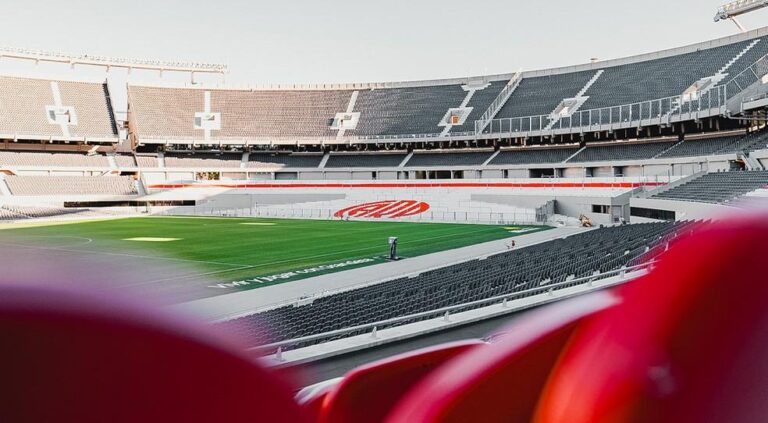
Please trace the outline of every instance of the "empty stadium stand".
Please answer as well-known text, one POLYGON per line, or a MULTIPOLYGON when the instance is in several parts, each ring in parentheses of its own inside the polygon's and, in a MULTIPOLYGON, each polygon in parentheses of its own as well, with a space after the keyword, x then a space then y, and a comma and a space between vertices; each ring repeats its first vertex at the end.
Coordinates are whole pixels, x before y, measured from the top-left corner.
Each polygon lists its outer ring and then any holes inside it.
POLYGON ((424 312, 505 294, 548 286, 565 280, 570 277, 583 277, 620 268, 638 260, 656 242, 682 224, 653 223, 614 227, 596 230, 493 256, 482 261, 476 260, 422 273, 419 277, 403 278, 316 299, 310 304, 301 306, 287 306, 221 323, 222 327, 239 333, 254 345, 287 340, 424 312))
POLYGON ((498 97, 500 93, 507 83, 507 81, 492 81, 488 86, 481 90, 476 91, 466 106, 472 108, 471 112, 463 125, 456 125, 452 127, 451 134, 456 134, 464 132, 469 132, 474 133, 475 129, 475 121, 479 119, 490 106, 493 101, 498 97))
POLYGON ((215 139, 242 140, 275 137, 328 137, 336 135, 330 128, 330 124, 336 114, 346 110, 353 91, 315 90, 211 90, 130 86, 129 93, 136 131, 141 139, 205 139, 204 130, 195 129, 194 120, 196 114, 206 112, 221 113, 221 129, 212 131, 211 137, 215 139), (206 93, 211 96, 206 106, 206 93))
POLYGON ((578 147, 560 147, 558 148, 543 148, 519 149, 501 150, 499 154, 488 164, 492 165, 506 165, 529 164, 548 164, 561 163, 579 151, 578 147))
POLYGON ((730 136, 710 138, 685 140, 685 141, 676 145, 657 157, 661 158, 689 157, 698 156, 705 156, 727 151, 739 141, 744 137, 740 135, 730 136))
POLYGON ((249 156, 248 168, 273 168, 277 167, 300 168, 317 168, 320 164, 323 158, 323 154, 297 154, 275 153, 258 153, 252 152, 249 156))
POLYGON ((110 104, 106 84, 7 77, 0 77, 0 136, 5 138, 46 139, 70 140, 75 139, 90 139, 117 142, 116 126, 110 104))
POLYGON ((542 115, 549 115, 564 99, 574 97, 580 90, 594 75, 596 71, 584 71, 580 72, 529 78, 524 78, 520 85, 515 91, 505 105, 499 112, 496 117, 498 119, 542 115))
POLYGON ((356 130, 350 132, 350 134, 369 136, 405 135, 414 134, 438 134, 442 131, 438 125, 448 109, 458 107, 467 95, 460 85, 452 85, 366 90, 360 91, 354 111, 361 113, 361 120, 356 130))
POLYGON ((118 212, 114 210, 100 209, 97 210, 84 208, 67 208, 47 206, 46 207, 13 205, 4 205, 0 207, 0 221, 12 221, 47 218, 60 218, 64 217, 69 218, 73 217, 82 218, 99 218, 133 214, 132 211, 128 210, 118 212))
POLYGON ((137 190, 132 179, 128 177, 107 176, 99 177, 59 176, 7 176, 5 179, 12 194, 19 196, 46 196, 69 195, 107 195, 124 196, 137 195, 137 190))
MULTIPOLYGON (((582 108, 585 109, 600 108, 682 95, 685 90, 702 78, 713 76, 751 44, 753 39, 741 42, 679 55, 609 68, 605 72, 587 92, 589 99, 582 108)), ((728 68, 728 73, 734 76, 753 63, 759 58, 768 53, 768 40, 761 41, 750 49, 751 54, 743 56, 728 68)))
POLYGON ((568 161, 570 162, 592 162, 603 161, 634 160, 651 159, 655 157, 659 154, 675 145, 677 142, 671 141, 669 142, 624 143, 619 143, 594 146, 589 146, 568 161))
POLYGON ((737 171, 733 172, 727 172, 709 173, 686 183, 653 196, 653 198, 675 200, 691 202, 697 202, 721 204, 729 202, 753 191, 768 187, 768 171, 737 171))
MULTIPOLYGON (((511 76, 498 75, 481 78, 486 83, 454 80, 380 84, 352 84, 326 88, 266 89, 247 90, 132 86, 128 87, 133 133, 141 143, 153 144, 176 143, 182 144, 224 141, 232 143, 262 142, 277 139, 314 140, 318 143, 324 140, 346 139, 355 142, 384 139, 408 140, 433 139, 443 136, 474 136, 475 124, 502 91, 511 76), (446 128, 439 124, 449 109, 461 106, 465 102, 471 109, 464 123, 446 128), (356 125, 342 130, 331 128, 338 113, 360 113, 356 125), (202 113, 218 123, 211 128, 196 127, 194 121, 202 113)), ((655 119, 691 111, 691 98, 702 99, 699 108, 705 106, 716 115, 724 114, 724 94, 721 89, 737 75, 768 54, 768 40, 760 37, 764 32, 756 31, 746 35, 640 56, 567 68, 526 72, 485 132, 490 135, 506 132, 562 131, 579 134, 579 127, 647 119, 655 119), (695 96, 680 101, 696 85, 695 96), (560 110, 565 99, 578 99, 560 110)), ((728 95, 733 96, 755 80, 750 80, 729 90, 728 95)), ((679 120, 696 120, 702 116, 686 116, 679 120)))
POLYGON ((81 153, 74 153, 58 152, 54 153, 42 151, 37 152, 11 151, 0 151, 0 166, 7 167, 82 167, 109 168, 109 163, 106 156, 98 154, 94 155, 88 155, 81 153))

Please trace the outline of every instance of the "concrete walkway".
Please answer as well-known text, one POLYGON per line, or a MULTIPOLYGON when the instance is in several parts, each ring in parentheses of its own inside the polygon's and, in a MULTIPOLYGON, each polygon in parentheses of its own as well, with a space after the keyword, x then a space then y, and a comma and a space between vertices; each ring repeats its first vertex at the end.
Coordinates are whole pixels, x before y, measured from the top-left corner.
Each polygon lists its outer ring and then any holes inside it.
POLYGON ((194 315, 211 321, 227 319, 246 315, 283 304, 290 304, 301 298, 312 297, 333 292, 343 291, 366 285, 383 282, 405 276, 414 275, 436 268, 443 267, 481 257, 506 251, 510 239, 515 239, 516 249, 580 233, 587 229, 566 227, 500 240, 427 255, 395 262, 391 262, 275 285, 257 289, 197 300, 171 306, 173 310, 194 315))

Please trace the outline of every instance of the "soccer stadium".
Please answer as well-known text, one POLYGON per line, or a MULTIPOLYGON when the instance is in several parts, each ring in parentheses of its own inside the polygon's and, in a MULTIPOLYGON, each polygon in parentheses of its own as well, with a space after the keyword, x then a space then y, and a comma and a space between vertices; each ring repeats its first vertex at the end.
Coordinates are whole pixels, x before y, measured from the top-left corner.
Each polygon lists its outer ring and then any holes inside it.
MULTIPOLYGON (((668 42, 641 53, 625 44, 616 56, 569 63, 570 57, 587 57, 601 40, 569 42, 545 54, 556 66, 529 69, 523 52, 545 49, 536 45, 550 28, 508 47, 504 73, 474 72, 470 76, 366 83, 270 83, 246 86, 229 80, 238 71, 231 63, 184 61, 185 46, 166 45, 173 59, 128 59, 134 53, 115 46, 108 56, 13 46, 0 48, 0 372, 0 421, 531 422, 760 422, 768 420, 766 354, 768 209, 768 26, 760 27, 768 0, 705 4, 704 36, 685 34, 693 14, 681 13, 680 28, 643 24, 668 42)), ((216 10, 202 26, 202 8, 178 10, 172 24, 197 41, 213 30, 229 31, 216 10)), ((352 22, 341 42, 325 47, 333 61, 355 54, 356 37, 352 22)), ((297 8, 294 32, 307 44, 314 35, 297 8)), ((442 64, 421 66, 404 58, 394 66, 439 74, 442 64)), ((401 19, 398 5, 372 12, 382 19, 401 19)), ((404 21, 387 35, 394 40, 415 30, 404 21)), ((325 72, 305 57, 302 75, 325 72)), ((119 34, 102 33, 106 44, 123 45, 119 34)), ((461 43, 459 34, 446 28, 444 43, 461 43)), ((588 26, 592 10, 571 18, 588 26)), ((142 31, 141 20, 120 31, 142 31)), ((445 62, 463 62, 458 49, 445 62)), ((498 7, 501 14, 513 13, 512 3, 498 7)), ((580 29, 561 27, 558 38, 580 29)), ((222 57, 201 47, 201 57, 222 57)), ((280 62, 265 53, 258 61, 280 62)))

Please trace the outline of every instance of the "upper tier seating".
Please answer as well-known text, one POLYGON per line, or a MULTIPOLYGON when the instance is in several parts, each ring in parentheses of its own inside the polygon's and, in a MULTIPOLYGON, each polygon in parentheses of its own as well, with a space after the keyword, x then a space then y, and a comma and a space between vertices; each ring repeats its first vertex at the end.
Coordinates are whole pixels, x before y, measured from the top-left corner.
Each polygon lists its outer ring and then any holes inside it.
MULTIPOLYGON (((208 136, 213 140, 238 140, 283 138, 324 139, 333 138, 339 133, 330 127, 336 114, 347 111, 355 91, 358 95, 352 111, 361 113, 357 127, 343 132, 348 137, 420 138, 439 135, 444 130, 439 124, 448 109, 459 107, 468 94, 462 83, 435 81, 425 86, 323 90, 256 90, 188 89, 130 86, 129 96, 136 132, 140 140, 201 140, 208 136), (194 127, 195 114, 205 112, 205 93, 210 93, 210 112, 221 113, 221 129, 206 131, 194 127)), ((597 64, 574 72, 550 71, 526 75, 494 118, 498 119, 550 115, 564 99, 574 97, 585 89, 586 102, 579 107, 580 111, 635 103, 680 95, 700 79, 713 76, 723 69, 725 74, 724 84, 768 52, 768 39, 760 40, 738 60, 732 61, 756 40, 749 40, 672 56, 613 66, 597 64)), ((467 106, 474 108, 465 123, 451 128, 453 134, 474 131, 475 121, 481 117, 508 81, 496 79, 483 89, 476 91, 467 106)), ((671 103, 613 110, 614 119, 621 113, 623 120, 644 113, 658 118, 669 112, 671 103)), ((599 123, 610 118, 610 112, 591 116, 580 114, 574 116, 574 123, 599 123)), ((528 124, 499 125, 499 129, 528 130, 528 124)), ((545 116, 541 125, 534 121, 533 129, 546 127, 549 121, 545 116)), ((563 120, 566 127, 573 122, 563 120)))
POLYGON ((116 128, 105 84, 6 77, 0 77, 0 134, 9 136, 40 137, 44 139, 50 137, 61 138, 66 136, 60 125, 48 121, 48 108, 56 106, 71 107, 78 123, 66 127, 71 138, 95 138, 116 139, 116 128), (58 86, 58 92, 61 102, 59 106, 54 98, 54 86, 58 86))
POLYGON ((709 173, 686 183, 656 195, 652 198, 676 200, 691 202, 699 202, 720 204, 729 202, 751 192, 768 187, 768 171, 739 171, 735 172, 729 172, 709 173))
POLYGON ((106 176, 102 177, 60 176, 7 176, 6 180, 11 193, 18 196, 47 196, 70 195, 136 195, 137 191, 133 180, 129 177, 106 176))
POLYGON ((166 167, 201 168, 237 168, 241 167, 243 153, 165 153, 165 163, 166 167))
MULTIPOLYGON (((693 84, 702 78, 713 76, 753 41, 749 40, 710 49, 704 49, 691 53, 653 60, 607 68, 604 73, 586 93, 589 99, 580 109, 585 110, 627 104, 680 95, 693 84)), ((727 72, 733 77, 759 58, 768 53, 768 40, 761 40, 750 52, 732 65, 727 72)))
POLYGON ((384 89, 373 89, 360 91, 354 110, 361 113, 361 118, 357 128, 353 131, 349 131, 350 135, 376 136, 381 135, 438 134, 443 130, 438 125, 448 109, 458 107, 467 95, 460 85, 445 85, 439 86, 384 89))
POLYGON ((327 168, 347 168, 362 167, 383 168, 388 167, 390 168, 399 166, 407 156, 405 152, 394 153, 360 154, 349 153, 347 154, 331 154, 328 161, 325 166, 327 168))
POLYGON ((309 305, 295 307, 291 305, 222 323, 222 328, 240 333, 245 338, 250 338, 253 346, 275 341, 286 340, 366 324, 462 304, 508 293, 518 292, 563 282, 570 276, 583 277, 620 268, 639 258, 647 249, 675 226, 669 222, 621 226, 592 231, 493 256, 483 261, 475 260, 425 272, 414 278, 402 278, 316 299, 309 305))
POLYGON ((43 151, 39 152, 28 152, 0 151, 0 166, 7 167, 43 167, 47 168, 56 167, 90 167, 109 168, 109 163, 106 156, 100 155, 89 156, 82 153, 65 153, 63 152, 51 153, 43 151))
POLYGON ((573 147, 567 148, 551 148, 521 149, 503 150, 488 164, 493 165, 505 165, 559 163, 562 162, 577 152, 579 148, 573 147))
POLYGON ((475 121, 481 118, 509 81, 494 81, 487 87, 481 90, 476 91, 467 106, 473 109, 467 118, 463 125, 456 125, 452 127, 451 134, 457 134, 463 132, 470 132, 474 133, 475 129, 475 121))
POLYGON ((491 150, 486 152, 477 152, 455 153, 448 152, 442 153, 416 152, 411 158, 405 166, 409 167, 436 166, 479 166, 489 159, 493 153, 491 150))
POLYGON ((596 73, 596 71, 583 71, 580 72, 538 77, 524 78, 507 102, 497 115, 495 119, 543 115, 547 115, 553 112, 564 99, 574 97, 596 73))
POLYGON ((245 139, 279 137, 332 137, 337 133, 329 128, 336 114, 346 110, 353 91, 316 90, 312 91, 288 90, 265 90, 261 91, 241 90, 221 90, 179 89, 131 86, 129 92, 133 114, 139 138, 150 138, 202 139, 205 135, 203 130, 194 128, 195 113, 205 112, 205 91, 211 92, 211 113, 221 113, 221 130, 213 130, 211 136, 215 139, 245 139))
POLYGON ((635 160, 650 159, 673 146, 677 143, 675 142, 655 142, 651 143, 640 143, 636 144, 618 143, 614 145, 604 145, 588 147, 568 161, 570 162, 616 161, 618 160, 635 160))

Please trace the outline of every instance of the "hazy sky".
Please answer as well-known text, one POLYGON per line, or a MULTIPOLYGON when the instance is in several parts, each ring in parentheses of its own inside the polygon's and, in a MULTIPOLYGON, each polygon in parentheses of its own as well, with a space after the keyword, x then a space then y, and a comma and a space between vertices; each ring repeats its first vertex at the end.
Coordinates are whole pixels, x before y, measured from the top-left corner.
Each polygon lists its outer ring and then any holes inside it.
MULTIPOLYGON (((6 4, 0 44, 7 46, 112 56, 225 63, 230 65, 229 83, 255 84, 388 81, 457 77, 585 63, 592 57, 607 59, 674 47, 737 33, 731 22, 715 24, 712 18, 721 0, 596 0, 592 1, 428 0, 347 1, 343 0, 134 0, 130 1, 90 0, 0 0, 6 4)), ((768 12, 762 11, 742 19, 750 29, 768 25, 768 12)))

